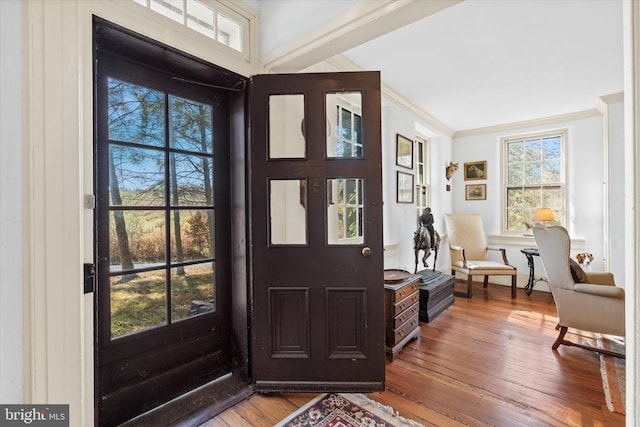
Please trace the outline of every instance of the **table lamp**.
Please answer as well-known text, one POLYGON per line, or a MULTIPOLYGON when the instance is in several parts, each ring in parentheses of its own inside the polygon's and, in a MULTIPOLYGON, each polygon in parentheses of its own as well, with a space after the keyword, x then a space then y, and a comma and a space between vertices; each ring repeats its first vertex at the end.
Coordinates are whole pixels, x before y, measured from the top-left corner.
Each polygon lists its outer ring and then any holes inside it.
POLYGON ((549 221, 554 221, 554 217, 553 212, 550 208, 537 208, 533 219, 534 221, 538 221, 542 222, 543 226, 546 226, 546 222, 549 221))

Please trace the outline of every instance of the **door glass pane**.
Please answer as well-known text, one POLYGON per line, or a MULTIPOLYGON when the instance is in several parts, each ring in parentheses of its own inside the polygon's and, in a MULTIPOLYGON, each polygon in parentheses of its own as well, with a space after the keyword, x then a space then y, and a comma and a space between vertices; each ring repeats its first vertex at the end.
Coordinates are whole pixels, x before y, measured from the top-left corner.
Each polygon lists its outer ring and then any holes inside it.
POLYGON ((152 271, 111 277, 110 284, 111 330, 111 337, 114 338, 152 327, 166 324, 166 276, 164 270, 152 271))
POLYGON ((349 245, 362 244, 364 241, 364 230, 363 225, 364 213, 363 194, 364 180, 360 178, 335 178, 327 180, 327 240, 329 245, 349 245))
POLYGON ((110 146, 109 182, 110 206, 159 206, 164 204, 164 181, 165 177, 164 164, 164 153, 159 150, 119 146, 112 144, 110 146))
POLYGON ((171 315, 172 321, 179 320, 199 315, 216 311, 214 288, 214 263, 204 263, 171 269, 171 315))
POLYGON ((363 156, 362 124, 361 92, 345 92, 343 93, 330 93, 326 95, 326 118, 329 130, 327 133, 327 158, 359 158, 363 156))
MULTIPOLYGON (((214 292, 214 259, 215 235, 213 148, 213 106, 108 77, 108 150, 109 250, 110 292, 105 296, 109 299, 111 336, 115 338, 210 311, 214 292)), ((163 2, 164 6, 170 6, 175 2, 163 2)))
POLYGON ((212 106, 170 95, 169 99, 171 111, 170 141, 171 147, 184 150, 206 153, 212 153, 212 106))
POLYGON ((306 154, 304 111, 304 95, 270 95, 269 100, 269 158, 304 158, 306 154))
POLYGON ((214 257, 214 211, 211 209, 196 209, 192 210, 172 210, 170 227, 171 231, 171 262, 178 263, 214 257), (176 233, 177 228, 180 232, 176 233))
POLYGON ((115 79, 109 77, 108 82, 108 127, 109 139, 155 146, 164 146, 164 129, 165 125, 164 116, 164 93, 115 79))
POLYGON ((269 201, 270 211, 270 241, 272 245, 293 244, 307 244, 306 207, 306 180, 270 180, 270 187, 269 201))
POLYGON ((171 206, 213 206, 213 160, 211 157, 178 153, 172 153, 170 156, 170 166, 171 200, 171 206))
POLYGON ((110 217, 110 247, 109 251, 111 272, 151 267, 162 264, 166 262, 165 239, 165 217, 163 211, 153 210, 112 210, 110 217))

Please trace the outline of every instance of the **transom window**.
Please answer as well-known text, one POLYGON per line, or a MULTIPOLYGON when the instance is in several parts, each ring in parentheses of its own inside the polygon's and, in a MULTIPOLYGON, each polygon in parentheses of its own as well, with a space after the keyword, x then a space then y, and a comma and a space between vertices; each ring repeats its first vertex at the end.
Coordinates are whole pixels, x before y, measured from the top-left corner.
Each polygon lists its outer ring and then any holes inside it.
POLYGON ((228 10, 221 5, 210 0, 133 0, 133 1, 204 35, 239 52, 245 52, 248 39, 249 24, 247 19, 231 10, 228 10))
POLYGON ((555 223, 564 225, 565 211, 564 205, 565 195, 565 160, 566 130, 502 138, 504 166, 503 171, 503 181, 505 185, 503 232, 517 232, 528 231, 533 224, 533 220, 536 209, 542 207, 551 208, 554 214, 555 223))

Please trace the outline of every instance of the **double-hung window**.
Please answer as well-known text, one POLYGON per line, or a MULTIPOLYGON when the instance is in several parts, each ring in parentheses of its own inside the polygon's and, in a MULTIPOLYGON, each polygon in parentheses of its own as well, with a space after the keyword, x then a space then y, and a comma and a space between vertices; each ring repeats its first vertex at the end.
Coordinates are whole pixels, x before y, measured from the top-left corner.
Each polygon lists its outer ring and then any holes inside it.
POLYGON ((415 169, 416 173, 415 196, 417 213, 416 218, 420 216, 425 208, 429 206, 430 195, 428 169, 428 142, 426 139, 416 136, 414 145, 415 147, 415 169))
POLYGON ((503 179, 505 194, 503 198, 503 233, 520 233, 529 229, 533 224, 533 220, 536 209, 543 207, 552 209, 554 216, 554 223, 565 224, 565 194, 566 190, 565 175, 565 161, 567 130, 557 130, 532 134, 507 137, 502 138, 503 162, 503 179))

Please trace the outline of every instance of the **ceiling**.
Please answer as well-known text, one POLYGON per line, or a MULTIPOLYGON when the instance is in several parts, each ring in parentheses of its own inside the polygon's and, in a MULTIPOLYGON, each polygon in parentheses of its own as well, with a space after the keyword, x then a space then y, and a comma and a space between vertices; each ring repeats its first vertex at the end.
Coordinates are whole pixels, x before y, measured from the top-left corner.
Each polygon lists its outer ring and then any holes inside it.
MULTIPOLYGON (((380 70, 383 83, 455 132, 579 112, 596 108, 599 97, 623 92, 623 53, 622 0, 464 0, 387 33, 346 49, 341 53, 362 68, 369 70, 380 70)), ((300 1, 297 6, 302 14, 304 2, 300 1)), ((310 18, 299 17, 300 21, 309 23, 310 18)), ((315 7, 313 14, 316 21, 321 19, 315 16, 319 9, 315 7)), ((262 3, 274 4, 274 0, 263 0, 262 3)))

